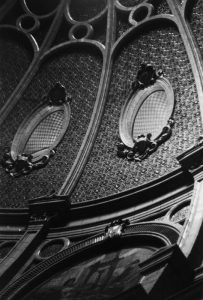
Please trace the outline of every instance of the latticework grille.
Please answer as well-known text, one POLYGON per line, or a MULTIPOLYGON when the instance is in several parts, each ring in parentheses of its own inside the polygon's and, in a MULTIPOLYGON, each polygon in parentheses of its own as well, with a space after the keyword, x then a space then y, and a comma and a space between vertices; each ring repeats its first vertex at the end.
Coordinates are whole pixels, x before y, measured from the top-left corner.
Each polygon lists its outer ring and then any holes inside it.
POLYGON ((31 154, 43 149, 48 148, 52 145, 60 134, 62 129, 64 114, 63 110, 59 110, 49 115, 40 122, 31 135, 26 145, 24 152, 27 154, 31 154))
POLYGON ((156 138, 161 132, 163 127, 165 126, 167 122, 168 114, 166 98, 166 93, 163 91, 157 91, 148 96, 139 109, 137 114, 135 118, 133 129, 133 136, 135 139, 138 135, 142 134, 147 135, 145 134, 151 133, 152 135, 152 139, 156 138))

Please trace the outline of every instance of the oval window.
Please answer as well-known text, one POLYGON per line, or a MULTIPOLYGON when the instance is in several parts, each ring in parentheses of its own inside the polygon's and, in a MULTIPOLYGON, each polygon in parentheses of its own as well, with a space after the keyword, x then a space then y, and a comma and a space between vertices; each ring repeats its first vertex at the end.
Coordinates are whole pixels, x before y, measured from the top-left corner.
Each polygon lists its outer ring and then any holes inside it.
POLYGON ((163 90, 156 89, 158 90, 154 91, 146 97, 143 102, 140 106, 136 114, 133 125, 133 131, 132 135, 134 139, 141 134, 147 135, 149 133, 153 134, 152 135, 152 139, 156 139, 160 134, 163 128, 166 124, 171 115, 171 109, 170 104, 167 100, 166 92, 163 90))
MULTIPOLYGON (((153 84, 149 83, 145 86, 138 86, 138 84, 131 94, 122 108, 119 124, 119 131, 121 142, 118 146, 118 152, 119 156, 126 157, 132 159, 136 158, 139 160, 146 157, 149 153, 154 151, 160 144, 168 138, 171 132, 171 126, 173 122, 171 118, 174 107, 174 95, 172 87, 170 83, 166 78, 157 75, 156 79, 153 79, 153 84), (131 152, 130 157, 128 154, 129 150, 131 152)), ((148 77, 144 74, 146 79, 148 77)), ((140 85, 142 84, 138 81, 140 85)))
POLYGON ((28 116, 20 126, 13 140, 10 153, 5 154, 3 165, 8 173, 9 172, 12 176, 17 176, 29 173, 34 168, 38 168, 43 166, 48 162, 50 157, 55 153, 55 149, 63 137, 68 127, 70 119, 71 111, 69 102, 70 98, 66 94, 65 89, 61 84, 57 83, 54 88, 52 88, 47 97, 47 102, 44 104, 39 106, 28 116))

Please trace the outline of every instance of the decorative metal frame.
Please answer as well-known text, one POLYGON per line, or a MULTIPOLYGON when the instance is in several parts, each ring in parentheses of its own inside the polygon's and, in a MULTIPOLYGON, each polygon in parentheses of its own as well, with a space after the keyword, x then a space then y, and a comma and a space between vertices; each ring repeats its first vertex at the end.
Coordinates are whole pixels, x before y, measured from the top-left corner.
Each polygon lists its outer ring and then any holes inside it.
POLYGON ((117 145, 117 154, 119 157, 126 158, 130 161, 140 161, 148 157, 152 153, 156 151, 158 147, 168 139, 171 135, 174 122, 172 118, 172 114, 174 107, 174 95, 172 87, 167 79, 163 77, 163 73, 162 70, 155 71, 155 69, 149 64, 142 64, 140 70, 138 71, 136 81, 133 82, 132 87, 132 92, 126 102, 122 109, 120 118, 119 123, 119 129, 120 137, 121 141, 117 145), (168 107, 168 116, 169 118, 167 124, 165 125, 160 133, 156 138, 152 140, 151 137, 152 136, 150 132, 145 136, 142 132, 135 138, 133 138, 133 125, 140 107, 145 102, 148 97, 156 91, 164 91, 166 95, 166 99, 168 107))
MULTIPOLYGON (((58 1, 56 7, 48 9, 46 13, 38 15, 29 6, 29 1, 21 0, 23 15, 18 18, 16 25, 0 25, 0 31, 8 34, 20 34, 29 45, 33 56, 29 67, 7 100, 0 109, 0 123, 4 122, 37 73, 41 64, 51 54, 55 54, 66 48, 91 46, 99 51, 103 59, 103 64, 100 82, 91 121, 74 163, 59 193, 69 195, 74 189, 80 177, 92 150, 92 146, 96 138, 103 115, 105 105, 107 98, 113 62, 115 57, 126 42, 140 34, 143 28, 156 24, 173 24, 176 28, 185 47, 195 81, 199 103, 201 116, 203 116, 203 105, 201 100, 203 92, 203 73, 202 56, 195 36, 188 20, 188 10, 194 2, 193 0, 165 0, 169 12, 155 12, 152 5, 145 0, 141 4, 128 7, 124 5, 118 0, 108 0, 105 8, 99 13, 82 23, 71 16, 70 7, 70 1, 64 0, 58 1), (56 35, 59 29, 64 15, 67 24, 69 40, 64 40, 56 46, 56 35), (103 21, 106 16, 107 22, 106 26, 107 30, 105 42, 98 40, 95 36, 96 28, 95 24, 103 21), (42 44, 38 44, 34 34, 42 26, 43 20, 50 20, 50 27, 44 37, 42 44), (116 36, 115 34, 119 19, 119 14, 125 17, 126 25, 121 36, 116 36), (82 28, 87 30, 83 36, 76 34, 82 28), (141 19, 137 17, 140 12, 144 12, 141 19), (27 26, 30 19, 33 26, 27 26), (115 17, 118 11, 118 18, 115 17)), ((94 232, 92 228, 99 232, 102 222, 108 218, 112 218, 111 212, 114 211, 114 216, 119 215, 122 219, 124 212, 135 221, 151 219, 155 216, 156 206, 163 212, 181 201, 176 194, 171 201, 171 196, 166 194, 161 197, 157 197, 157 186, 163 190, 166 186, 174 188, 174 181, 185 183, 184 187, 190 183, 195 185, 190 190, 191 209, 182 231, 178 242, 176 241, 184 253, 188 257, 196 240, 203 221, 202 196, 203 183, 202 160, 203 147, 198 142, 195 146, 177 158, 182 168, 164 177, 138 189, 133 189, 105 199, 99 199, 102 203, 105 216, 92 217, 95 211, 95 202, 85 208, 81 205, 75 205, 74 215, 78 217, 77 221, 65 232, 77 237, 84 229, 85 235, 89 237, 89 232, 94 232), (140 205, 135 204, 135 198, 144 202, 140 205), (88 225, 93 218, 92 227, 88 225), (89 214, 86 219, 87 210, 89 214), (156 198, 151 198, 155 194, 156 198), (125 212, 120 209, 125 208, 125 212), (110 215, 106 214, 108 210, 110 215)), ((113 229, 113 236, 130 236, 134 229, 130 226, 122 232, 121 227, 115 224, 107 233, 90 238, 63 251, 39 265, 27 272, 4 291, 3 295, 8 299, 7 294, 11 297, 17 291, 29 288, 29 282, 33 281, 42 274, 41 279, 48 269, 54 270, 55 263, 68 260, 69 255, 71 260, 72 256, 89 247, 104 240, 110 241, 111 232, 113 229)), ((128 159, 141 161, 157 149, 157 144, 164 142, 170 136, 173 120, 169 119, 169 123, 164 127, 164 131, 156 141, 151 140, 149 136, 141 137, 136 141, 136 145, 123 143, 127 152, 128 159), (129 151, 133 152, 128 156, 129 151)), ((20 159, 12 161, 11 152, 5 155, 3 163, 6 169, 6 161, 11 160, 8 164, 16 163, 18 173, 13 168, 13 177, 28 173, 38 165, 33 163, 32 159, 21 153, 20 159)), ((151 70, 148 65, 148 70, 151 74, 151 78, 139 75, 132 93, 142 93, 146 88, 150 88, 160 80, 164 82, 163 78, 157 78, 159 74, 151 70)), ((7 13, 14 8, 15 0, 8 0, 0 8, 0 20, 4 20, 7 13)), ((13 208, 12 213, 12 220, 19 219, 18 211, 13 208)), ((119 145, 121 156, 126 156, 122 153, 124 149, 123 145, 119 145)), ((0 212, 7 218, 9 210, 0 212)), ((147 232, 149 238, 154 237, 154 232, 147 232)), ((160 233, 156 226, 155 235, 160 233)), ((45 5, 49 7, 50 2, 46 1, 45 5)), ((159 223, 163 230, 165 231, 164 225, 159 223)), ((187 187, 182 194, 187 194, 187 187)), ((102 212, 98 208, 98 214, 102 212)))
POLYGON ((64 86, 57 82, 54 87, 51 89, 46 97, 44 97, 44 104, 36 108, 23 122, 20 126, 16 134, 12 143, 10 152, 6 152, 2 160, 2 165, 5 169, 11 176, 16 177, 23 175, 29 174, 32 170, 40 168, 45 166, 49 161, 52 156, 54 156, 57 146, 63 137, 68 127, 70 119, 71 111, 70 105, 71 97, 66 91, 64 86), (42 120, 46 119, 50 114, 57 112, 58 111, 63 111, 64 113, 63 123, 61 132, 50 146, 44 149, 37 151, 32 154, 28 154, 24 152, 27 143, 30 137, 33 133, 42 120))

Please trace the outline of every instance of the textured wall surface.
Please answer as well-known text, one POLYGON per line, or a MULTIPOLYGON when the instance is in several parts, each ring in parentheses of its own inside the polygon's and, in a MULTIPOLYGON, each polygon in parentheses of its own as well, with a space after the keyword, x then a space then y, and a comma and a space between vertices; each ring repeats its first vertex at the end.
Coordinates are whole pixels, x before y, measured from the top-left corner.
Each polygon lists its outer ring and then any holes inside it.
POLYGON ((0 66, 1 64, 0 73, 0 95, 1 93, 0 102, 0 109, 6 101, 16 87, 19 82, 29 66, 32 58, 31 45, 27 47, 28 41, 22 35, 18 34, 13 34, 13 32, 5 30, 1 30, 0 35, 0 66))
POLYGON ((71 1, 70 8, 70 12, 71 16, 74 20, 82 22, 95 17, 97 15, 102 12, 102 10, 106 7, 107 1, 105 0, 84 0, 82 1, 78 0, 74 0, 76 1, 71 1))
POLYGON ((191 13, 190 17, 191 27, 193 31, 195 37, 197 41, 197 43, 201 51, 202 54, 203 50, 203 34, 202 36, 203 28, 203 3, 201 0, 198 0, 194 1, 194 6, 191 13))
POLYGON ((95 145, 88 163, 78 184, 72 196, 72 203, 92 200, 118 193, 122 191, 134 188, 159 178, 173 171, 179 166, 176 160, 176 156, 181 153, 194 144, 201 133, 202 129, 198 100, 195 83, 190 64, 183 44, 179 34, 175 27, 164 26, 161 28, 158 27, 144 32, 140 36, 135 33, 132 41, 125 45, 114 64, 111 84, 106 108, 100 130, 95 145), (131 89, 131 83, 135 79, 138 68, 142 62, 150 63, 157 68, 162 68, 166 77, 171 83, 174 90, 176 102, 174 116, 175 124, 171 138, 158 148, 158 150, 145 160, 139 163, 130 162, 117 157, 116 152, 116 144, 119 136, 118 129, 119 119, 122 106, 131 89))
POLYGON ((28 88, 24 95, 7 119, 0 131, 0 139, 2 143, 1 150, 1 157, 6 149, 10 144, 18 127, 27 115, 41 102, 42 96, 47 94, 51 87, 58 81, 65 85, 68 92, 72 95, 73 99, 71 103, 71 120, 67 131, 61 143, 57 148, 57 152, 45 169, 36 170, 31 174, 19 178, 13 179, 0 167, 0 191, 5 193, 1 198, 1 207, 9 206, 16 207, 27 205, 25 200, 50 193, 52 189, 59 189, 63 183, 68 173, 77 154, 89 124, 90 119, 96 97, 100 79, 102 62, 100 56, 83 49, 68 53, 67 50, 47 60, 28 88))
MULTIPOLYGON (((117 21, 116 36, 118 38, 128 29, 132 26, 128 23, 128 18, 129 14, 123 14, 123 13, 118 11, 117 13, 118 15, 117 21)), ((147 2, 151 4, 152 4, 154 8, 154 14, 170 14, 170 10, 168 4, 167 5, 166 1, 158 0, 151 0, 147 2)), ((140 4, 144 1, 140 0, 120 0, 119 3, 126 7, 132 7, 140 4)))

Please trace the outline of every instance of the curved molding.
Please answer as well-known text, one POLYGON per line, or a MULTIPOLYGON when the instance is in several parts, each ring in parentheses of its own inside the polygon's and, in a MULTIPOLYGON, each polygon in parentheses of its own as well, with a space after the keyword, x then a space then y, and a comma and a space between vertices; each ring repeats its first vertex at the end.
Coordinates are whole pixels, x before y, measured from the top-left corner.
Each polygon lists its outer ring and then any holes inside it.
MULTIPOLYGON (((39 284, 55 272, 62 266, 67 266, 73 261, 75 257, 85 258, 86 255, 91 254, 93 249, 101 251, 102 247, 106 247, 108 241, 109 245, 113 245, 115 242, 115 237, 111 237, 105 233, 103 233, 92 237, 75 244, 64 250, 59 252, 51 257, 40 263, 26 272, 18 279, 8 286, 2 291, 0 296, 5 297, 1 299, 4 299, 12 294, 12 299, 15 299, 26 292, 28 292, 32 286, 32 288, 39 284)), ((138 246, 143 245, 151 246, 159 248, 170 246, 174 243, 174 238, 171 237, 175 234, 175 241, 178 234, 173 228, 167 227, 166 231, 161 232, 157 232, 156 228, 160 226, 160 224, 154 223, 154 228, 155 230, 148 231, 148 228, 153 227, 152 225, 153 223, 149 224, 148 223, 144 224, 140 223, 133 226, 128 226, 120 236, 116 237, 117 241, 121 240, 123 245, 133 245, 134 243, 138 246)), ((147 263, 151 264, 151 256, 148 261, 148 259, 143 263, 146 269, 147 263)))
POLYGON ((101 20, 107 13, 108 11, 108 1, 110 0, 106 0, 106 4, 107 3, 104 9, 98 14, 92 18, 85 20, 81 22, 73 19, 70 12, 70 1, 68 1, 66 9, 66 11, 65 15, 66 19, 68 22, 69 23, 75 25, 73 24, 78 24, 83 22, 91 24, 94 24, 101 20))
POLYGON ((114 42, 115 11, 113 1, 108 0, 108 15, 107 28, 108 28, 106 40, 105 52, 101 77, 98 91, 97 96, 90 123, 87 132, 75 161, 64 183, 59 192, 59 194, 66 195, 71 193, 75 186, 83 170, 88 158, 97 134, 98 130, 102 117, 107 96, 111 70, 112 63, 111 56, 111 48, 114 42))
POLYGON ((30 33, 36 30, 40 27, 40 23, 38 19, 34 16, 28 15, 29 14, 24 14, 19 17, 16 22, 17 27, 22 31, 26 33, 30 33))
MULTIPOLYGON (((189 209, 190 208, 190 204, 191 200, 184 200, 186 201, 182 201, 182 202, 177 204, 173 206, 172 207, 168 212, 165 217, 165 221, 166 220, 173 222, 172 219, 176 214, 177 213, 182 209, 187 208, 189 209)), ((178 222, 178 223, 183 222, 185 221, 185 217, 181 219, 178 222)))
POLYGON ((147 25, 151 24, 155 24, 158 22, 166 22, 166 21, 170 23, 172 22, 175 26, 176 24, 176 22, 174 16, 167 14, 161 14, 163 15, 153 16, 150 17, 146 20, 144 20, 138 23, 134 26, 130 28, 119 37, 116 41, 112 48, 111 52, 113 56, 118 52, 121 46, 130 38, 132 39, 136 37, 133 35, 137 32, 135 31, 140 31, 145 28, 146 28, 147 25))
MULTIPOLYGON (((94 201, 85 205, 83 203, 72 205, 70 209, 70 219, 68 224, 64 227, 55 228, 57 227, 50 228, 48 238, 54 238, 66 236, 73 238, 88 236, 99 233, 107 223, 111 222, 112 219, 121 218, 128 218, 132 224, 143 221, 152 220, 157 218, 161 215, 165 214, 175 205, 192 198, 193 186, 186 174, 183 173, 179 170, 163 180, 163 178, 150 186, 145 186, 145 189, 134 189, 121 194, 103 199, 99 201, 94 201)), ((2 227, 4 232, 7 234, 7 225, 13 225, 14 229, 19 227, 26 226, 29 217, 28 213, 28 209, 0 209, 0 218, 2 227)), ((16 235, 20 234, 17 229, 16 230, 16 235)), ((169 221, 164 219, 163 222, 168 222, 169 221)), ((177 226, 173 222, 173 226, 177 226)))
MULTIPOLYGON (((135 9, 138 5, 139 7, 139 4, 132 6, 125 6, 121 4, 119 0, 116 0, 115 4, 117 9, 121 10, 119 11, 129 12, 133 10, 131 9, 135 9)), ((141 5, 144 4, 144 5, 147 4, 148 0, 143 0, 141 5)))
MULTIPOLYGON (((31 15, 35 16, 39 19, 47 18, 52 16, 56 13, 58 8, 60 4, 58 3, 54 9, 49 12, 45 14, 37 14, 30 9, 28 3, 27 5, 26 1, 31 1, 31 2, 33 1, 33 3, 37 1, 33 0, 21 0, 21 2, 22 6, 27 13, 31 15)), ((46 5, 48 4, 49 6, 49 2, 46 2, 42 5, 46 5)), ((38 3, 38 7, 40 4, 41 3, 38 3)), ((59 2, 57 1, 55 0, 55 2, 59 2)))
POLYGON ((203 223, 203 207, 202 203, 203 191, 203 181, 195 181, 194 188, 193 196, 191 202, 190 209, 190 213, 188 218, 186 222, 185 221, 184 229, 178 241, 178 244, 180 248, 186 257, 188 257, 191 252, 198 235, 201 227, 203 223))
MULTIPOLYGON (((186 52, 187 52, 190 63, 193 73, 197 89, 198 96, 201 113, 201 117, 203 117, 203 102, 199 100, 203 98, 203 64, 201 54, 199 48, 191 30, 186 20, 185 21, 184 11, 180 5, 175 1, 173 1, 167 0, 169 6, 174 16, 174 20, 176 25, 178 29, 185 47, 186 52)), ((186 5, 186 1, 185 4, 183 5, 186 5)))
POLYGON ((51 48, 50 50, 46 51, 40 59, 41 63, 46 59, 57 52, 57 51, 61 51, 61 50, 70 48, 78 46, 81 47, 86 46, 90 46, 95 48, 98 50, 104 60, 105 48, 100 42, 92 40, 86 39, 83 40, 74 40, 65 42, 51 48))
POLYGON ((57 12, 54 19, 42 44, 38 51, 36 52, 30 65, 27 71, 24 75, 19 83, 0 111, 0 125, 2 124, 12 109, 13 109, 27 87, 38 70, 41 57, 49 48, 53 40, 62 21, 62 18, 64 7, 66 4, 66 0, 61 0, 61 1, 58 7, 57 12))
POLYGON ((154 8, 152 4, 146 3, 142 3, 134 8, 130 13, 129 18, 129 23, 133 25, 134 26, 136 26, 141 22, 148 20, 153 13, 154 8))
POLYGON ((182 9, 185 19, 186 18, 186 14, 187 8, 188 6, 194 4, 194 1, 192 0, 182 0, 181 6, 183 6, 179 9, 182 9))
POLYGON ((21 30, 21 29, 11 25, 1 25, 0 27, 0 31, 8 31, 6 30, 10 31, 15 32, 23 36, 30 44, 32 48, 34 54, 34 58, 35 56, 38 52, 39 50, 38 45, 36 41, 32 35, 27 33, 26 32, 21 30))

